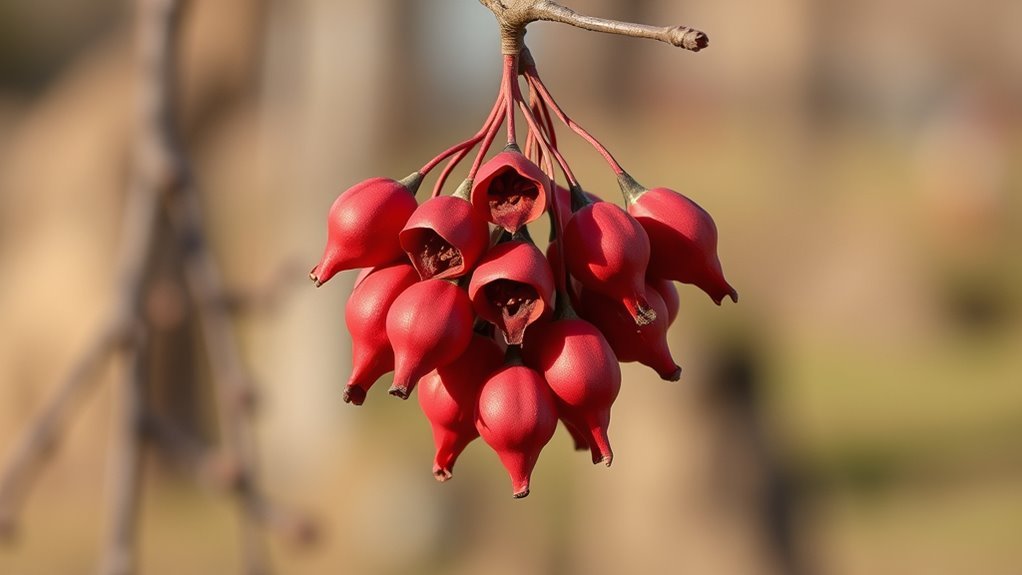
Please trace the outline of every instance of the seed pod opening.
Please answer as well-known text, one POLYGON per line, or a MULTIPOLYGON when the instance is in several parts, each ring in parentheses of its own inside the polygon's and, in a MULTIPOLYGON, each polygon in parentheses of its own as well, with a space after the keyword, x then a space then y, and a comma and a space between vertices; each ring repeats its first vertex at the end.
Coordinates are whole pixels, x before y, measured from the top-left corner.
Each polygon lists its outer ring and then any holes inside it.
POLYGON ((521 345, 527 327, 552 308, 554 285, 552 272, 543 254, 531 243, 515 240, 498 245, 485 256, 473 273, 468 292, 476 313, 485 320, 497 326, 509 345, 521 345))
POLYGON ((489 239, 487 222, 473 208, 472 204, 464 199, 452 196, 441 196, 429 200, 420 205, 410 217, 399 235, 400 244, 423 280, 434 278, 439 279, 460 277, 468 272, 486 249, 489 239))
POLYGON ((527 224, 539 218, 546 211, 548 192, 551 183, 543 171, 520 152, 509 150, 498 154, 483 164, 473 185, 471 197, 473 205, 478 213, 485 215, 489 221, 513 234, 527 224))

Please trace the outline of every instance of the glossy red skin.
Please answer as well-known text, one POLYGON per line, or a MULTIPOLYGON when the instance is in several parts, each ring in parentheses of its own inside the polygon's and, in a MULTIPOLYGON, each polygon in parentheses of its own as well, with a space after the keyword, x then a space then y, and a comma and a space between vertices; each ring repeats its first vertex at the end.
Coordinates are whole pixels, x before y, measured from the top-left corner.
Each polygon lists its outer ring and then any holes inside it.
POLYGON ((658 317, 646 326, 637 326, 632 322, 627 310, 614 301, 599 293, 585 289, 580 296, 579 314, 594 325, 603 333, 619 361, 624 362, 639 362, 652 368, 666 381, 677 381, 681 374, 681 368, 677 366, 672 357, 667 343, 668 311, 663 300, 654 289, 647 289, 645 295, 658 317))
POLYGON ((399 236, 400 244, 418 270, 422 280, 433 278, 439 279, 459 277, 469 272, 489 245, 489 230, 486 219, 480 216, 469 201, 455 196, 440 196, 428 200, 421 204, 409 218, 399 236), (415 254, 419 251, 424 240, 423 230, 433 230, 448 243, 459 250, 462 256, 462 264, 451 268, 434 276, 429 276, 419 269, 415 254))
MULTIPOLYGON (((563 186, 557 183, 554 183, 555 192, 553 196, 557 199, 562 229, 572 215, 571 202, 571 194, 570 189, 563 186)), ((602 198, 588 191, 582 191, 591 204, 604 201, 602 198)))
POLYGON ((475 333, 467 350, 456 360, 427 374, 418 384, 418 401, 431 426, 436 450, 432 474, 441 482, 451 478, 456 459, 467 445, 479 435, 475 425, 475 413, 479 391, 489 376, 501 367, 503 362, 503 353, 494 341, 475 333))
POLYGON ((695 285, 707 293, 719 306, 725 297, 730 297, 735 302, 739 301, 737 292, 724 278, 717 252, 718 233, 714 221, 706 211, 684 195, 666 188, 654 188, 640 194, 637 199, 628 206, 628 212, 636 218, 649 236, 651 251, 648 273, 650 277, 669 279, 695 285))
POLYGON ((647 288, 655 289, 664 301, 668 315, 668 326, 672 326, 676 319, 680 310, 680 298, 676 287, 673 281, 665 279, 652 279, 647 276, 647 288))
POLYGON ((504 367, 489 377, 480 392, 476 420, 477 429, 485 442, 496 452, 512 480, 514 498, 526 497, 530 490, 530 479, 541 451, 551 438, 556 428, 558 418, 555 398, 540 374, 527 367, 519 365, 504 367))
MULTIPOLYGON (((535 184, 538 194, 534 202, 527 206, 528 212, 522 215, 523 226, 541 217, 547 207, 547 199, 550 194, 551 184, 549 179, 538 166, 520 152, 512 151, 503 151, 484 163, 481 167, 474 181, 471 193, 471 200, 476 211, 490 222, 499 227, 503 227, 494 217, 489 207, 487 191, 492 181, 497 177, 510 170, 516 173, 522 178, 530 181, 535 184)), ((520 228, 516 227, 511 228, 505 227, 508 232, 514 233, 520 228)))
MULTIPOLYGON (((555 286, 553 274, 543 253, 534 245, 523 241, 514 240, 497 245, 488 252, 474 271, 468 289, 468 293, 476 313, 483 319, 496 325, 501 313, 486 296, 484 288, 487 284, 502 279, 514 281, 532 286, 540 298, 529 319, 530 325, 552 309, 555 286)), ((505 333, 505 340, 516 344, 521 342, 511 342, 505 333)))
POLYGON ((593 463, 603 462, 609 467, 614 459, 607 433, 610 422, 611 407, 620 392, 621 374, 617 358, 603 334, 592 324, 581 319, 565 319, 549 323, 544 330, 529 339, 529 347, 523 350, 526 363, 541 374, 558 401, 558 408, 562 419, 582 435, 591 450, 593 463))
POLYGON ((325 283, 340 271, 389 263, 400 258, 403 253, 398 240, 398 234, 416 208, 417 204, 413 193, 400 182, 385 178, 373 178, 356 184, 344 192, 335 200, 328 213, 328 235, 326 247, 320 261, 309 274, 318 285, 325 283))
POLYGON ((628 310, 637 325, 652 320, 649 313, 650 308, 644 297, 644 279, 650 254, 649 240, 639 223, 618 206, 607 201, 586 206, 574 214, 565 228, 563 242, 569 272, 587 289, 597 291, 622 303, 628 310))
POLYGON ((386 318, 391 305, 403 291, 418 281, 418 275, 412 266, 405 262, 363 271, 359 277, 346 305, 345 319, 352 341, 352 360, 353 370, 343 395, 344 402, 362 405, 367 392, 380 377, 394 369, 394 354, 386 332, 386 318))
POLYGON ((414 284, 401 293, 388 310, 386 321, 386 333, 394 350, 395 360, 395 381, 388 392, 406 400, 420 378, 435 369, 453 362, 467 349, 472 337, 473 316, 471 303, 464 291, 444 280, 431 279, 414 284))

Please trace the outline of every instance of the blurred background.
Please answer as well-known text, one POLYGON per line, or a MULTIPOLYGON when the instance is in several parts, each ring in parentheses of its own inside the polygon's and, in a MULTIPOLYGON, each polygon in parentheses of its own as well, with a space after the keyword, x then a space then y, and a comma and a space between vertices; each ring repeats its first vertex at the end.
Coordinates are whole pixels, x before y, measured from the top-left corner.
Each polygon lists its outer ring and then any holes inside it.
MULTIPOLYGON (((238 332, 262 394, 258 429, 265 486, 273 498, 313 514, 323 530, 311 550, 272 540, 279 573, 396 573, 1017 574, 1022 572, 1022 55, 1016 31, 1022 4, 1005 0, 711 2, 571 0, 570 7, 592 15, 705 29, 712 45, 698 56, 657 43, 595 34, 549 23, 533 24, 527 39, 549 88, 573 117, 602 139, 640 183, 681 190, 712 213, 720 230, 720 259, 742 302, 718 308, 696 288, 681 285, 682 311, 669 336, 683 381, 668 385, 643 366, 627 364, 611 430, 616 456, 613 468, 593 467, 560 429, 539 461, 531 497, 516 502, 498 458, 478 441, 467 449, 450 484, 434 483, 430 429, 417 404, 388 397, 382 380, 361 409, 339 400, 350 370, 343 307, 353 275, 343 276, 317 291, 303 279, 323 249, 325 213, 338 192, 370 176, 405 177, 442 149, 474 133, 490 108, 499 83, 500 56, 493 16, 475 0, 221 0, 192 3, 185 17, 181 99, 185 140, 202 189, 213 246, 232 287, 260 286, 288 261, 299 261, 296 279, 271 310, 239 321, 238 332)), ((7 457, 15 439, 92 336, 111 301, 133 121, 133 3, 123 0, 0 1, 0 457, 7 457)), ((115 391, 102 383, 80 405, 61 449, 34 487, 13 542, 0 546, 0 574, 26 575, 92 572, 99 557, 115 391)), ((142 574, 229 573, 238 570, 237 527, 229 502, 154 458, 147 465, 140 552, 142 574)), ((194 324, 164 334, 162 402, 202 434, 210 427, 207 402, 197 390, 206 370, 196 349, 194 324)), ((616 182, 596 153, 561 129, 563 151, 588 190, 617 201, 616 182)))

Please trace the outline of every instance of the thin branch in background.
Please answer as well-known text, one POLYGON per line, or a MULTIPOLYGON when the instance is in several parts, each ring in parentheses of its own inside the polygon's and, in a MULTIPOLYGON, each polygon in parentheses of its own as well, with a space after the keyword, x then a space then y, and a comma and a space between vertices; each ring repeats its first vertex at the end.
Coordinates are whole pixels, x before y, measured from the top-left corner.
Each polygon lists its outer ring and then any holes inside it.
POLYGON ((110 498, 111 517, 100 571, 101 575, 128 575, 135 572, 137 562, 135 553, 142 482, 142 457, 144 436, 141 432, 145 408, 146 355, 144 330, 140 327, 138 335, 131 342, 123 354, 125 363, 120 394, 121 407, 116 427, 116 445, 112 455, 112 488, 110 498))
POLYGON ((141 459, 148 441, 236 498, 240 523, 243 574, 264 575, 272 571, 262 531, 269 528, 304 544, 315 540, 316 527, 308 517, 281 509, 265 498, 257 478, 256 448, 250 422, 256 394, 234 332, 232 312, 246 304, 257 306, 276 300, 276 292, 287 286, 278 273, 267 287, 246 300, 228 292, 222 284, 220 270, 207 247, 198 189, 178 134, 176 117, 177 65, 184 0, 139 0, 137 16, 137 127, 133 165, 121 235, 117 299, 101 329, 40 413, 31 421, 0 474, 0 530, 13 533, 16 516, 47 455, 51 453, 67 423, 109 356, 122 355, 126 363, 111 456, 110 524, 101 565, 102 575, 129 575, 137 571, 136 549, 141 483, 141 459), (179 254, 186 278, 186 290, 197 309, 205 352, 212 370, 220 444, 215 450, 181 432, 175 422, 163 420, 151 412, 145 401, 152 375, 147 370, 150 349, 144 338, 155 330, 141 308, 152 286, 156 247, 168 232, 181 246, 179 254))
POLYGON ((114 329, 108 329, 101 332, 91 343, 89 347, 72 368, 49 401, 22 434, 11 455, 0 473, 0 534, 5 538, 12 538, 15 530, 15 520, 30 487, 48 456, 54 452, 65 423, 88 389, 97 379, 98 373, 111 353, 116 339, 114 329))

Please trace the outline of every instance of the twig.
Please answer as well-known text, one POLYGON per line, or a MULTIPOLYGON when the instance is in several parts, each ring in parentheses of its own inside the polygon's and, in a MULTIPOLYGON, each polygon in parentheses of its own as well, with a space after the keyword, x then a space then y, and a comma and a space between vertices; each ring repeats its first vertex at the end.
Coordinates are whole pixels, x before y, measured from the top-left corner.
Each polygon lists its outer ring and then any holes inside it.
POLYGON ((146 355, 143 340, 144 334, 141 327, 139 335, 128 344, 125 350, 125 370, 121 392, 121 410, 117 423, 117 445, 113 453, 113 477, 110 503, 112 513, 100 575, 129 575, 135 572, 137 563, 135 550, 141 486, 143 439, 142 426, 145 408, 146 355))
MULTIPOLYGON (((209 488, 221 492, 233 492, 237 490, 242 479, 236 463, 221 455, 214 453, 197 439, 178 428, 171 422, 150 413, 145 422, 146 433, 153 442, 166 450, 181 465, 209 488)), ((264 527, 289 540, 305 545, 313 543, 319 534, 316 522, 304 514, 284 508, 263 496, 253 508, 259 512, 254 515, 264 527)))
POLYGON ((73 408, 77 406, 83 395, 96 380, 97 373, 110 353, 117 338, 115 329, 106 329, 92 341, 88 349, 78 360, 45 407, 37 414, 16 445, 0 476, 0 534, 11 536, 15 529, 15 519, 29 488, 47 456, 53 453, 64 426, 73 408))
POLYGON ((582 29, 639 38, 653 39, 695 52, 707 47, 709 42, 707 35, 701 31, 685 26, 660 27, 624 22, 581 15, 568 8, 548 0, 540 0, 532 9, 532 16, 538 20, 550 21, 569 24, 582 29))
POLYGON ((541 20, 568 24, 582 29, 639 38, 651 39, 660 41, 695 52, 707 47, 709 42, 707 35, 701 31, 685 26, 677 26, 659 27, 581 15, 570 9, 550 0, 478 0, 495 14, 501 27, 502 51, 506 54, 517 54, 521 49, 527 24, 541 20))
MULTIPOLYGON (((140 482, 139 461, 143 438, 159 439, 161 445, 199 470, 213 460, 205 446, 174 433, 173 425, 160 425, 144 404, 146 349, 137 337, 125 337, 148 328, 136 326, 152 266, 158 234, 167 230, 160 224, 164 209, 181 247, 187 287, 197 306, 207 356, 214 372, 222 454, 216 456, 222 468, 234 470, 217 478, 236 498, 241 517, 243 574, 264 575, 271 571, 260 531, 266 526, 311 539, 312 522, 277 508, 262 496, 255 475, 255 448, 247 416, 251 413, 255 395, 232 328, 230 297, 222 285, 219 270, 206 245, 200 202, 187 157, 176 131, 175 104, 180 23, 185 0, 139 0, 138 27, 139 67, 137 73, 138 118, 134 164, 122 229, 117 299, 103 328, 39 415, 32 422, 0 476, 0 525, 11 525, 28 487, 76 404, 111 351, 120 343, 128 360, 114 459, 111 505, 111 524, 101 570, 104 575, 129 575, 135 571, 135 547, 140 482)), ((271 298, 281 280, 266 290, 271 298)))
POLYGON ((64 425, 113 347, 124 338, 137 316, 146 277, 147 265, 154 249, 161 192, 171 184, 173 171, 165 143, 171 120, 169 97, 171 90, 173 39, 179 7, 177 0, 142 0, 139 12, 138 41, 140 53, 138 75, 138 150, 122 225, 119 261, 118 296, 106 322, 47 405, 31 423, 0 476, 0 529, 9 532, 14 530, 14 518, 29 487, 47 454, 52 452, 64 425))
POLYGON ((228 311, 221 303, 225 293, 218 268, 207 246, 200 201, 187 156, 173 127, 170 80, 175 78, 173 52, 177 38, 176 30, 181 4, 180 0, 143 0, 154 12, 162 10, 165 17, 163 31, 167 33, 163 47, 168 48, 163 89, 159 103, 166 121, 161 132, 161 153, 175 169, 172 188, 167 195, 167 209, 171 224, 180 242, 188 289, 197 304, 204 345, 218 391, 215 395, 222 448, 225 457, 237 466, 239 480, 234 492, 238 501, 242 535, 243 572, 247 575, 263 575, 270 572, 269 563, 260 532, 259 518, 262 501, 255 475, 255 451, 245 418, 251 411, 255 396, 251 381, 237 345, 228 311))
POLYGON ((247 426, 246 416, 251 413, 255 398, 250 376, 244 366, 227 310, 217 302, 223 292, 220 275, 208 249, 202 225, 201 207, 194 186, 184 185, 172 196, 168 207, 172 223, 182 244, 187 287, 199 305, 199 316, 204 346, 213 372, 214 382, 218 389, 216 400, 221 440, 225 457, 237 464, 239 477, 236 493, 241 520, 244 573, 251 575, 261 575, 269 572, 268 561, 259 528, 262 499, 255 476, 255 450, 247 426))

